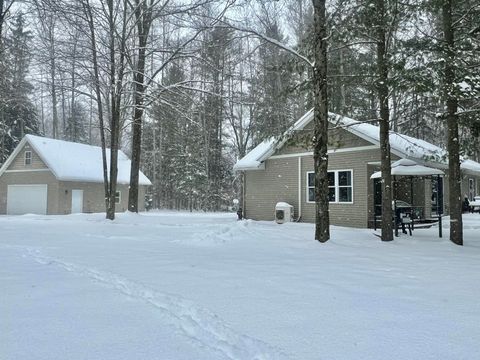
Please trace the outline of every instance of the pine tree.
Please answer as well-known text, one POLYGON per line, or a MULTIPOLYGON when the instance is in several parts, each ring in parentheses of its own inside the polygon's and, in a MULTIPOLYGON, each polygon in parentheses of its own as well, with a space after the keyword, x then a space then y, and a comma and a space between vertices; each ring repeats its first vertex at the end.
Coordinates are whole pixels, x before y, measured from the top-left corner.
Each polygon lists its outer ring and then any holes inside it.
POLYGON ((23 14, 19 13, 15 18, 11 30, 7 35, 4 41, 6 45, 3 52, 4 55, 1 61, 4 73, 0 75, 0 144, 0 162, 4 162, 25 134, 31 133, 35 134, 39 131, 35 107, 30 99, 30 95, 33 88, 27 78, 31 56, 29 48, 31 39, 31 35, 29 31, 25 30, 25 19, 23 14))

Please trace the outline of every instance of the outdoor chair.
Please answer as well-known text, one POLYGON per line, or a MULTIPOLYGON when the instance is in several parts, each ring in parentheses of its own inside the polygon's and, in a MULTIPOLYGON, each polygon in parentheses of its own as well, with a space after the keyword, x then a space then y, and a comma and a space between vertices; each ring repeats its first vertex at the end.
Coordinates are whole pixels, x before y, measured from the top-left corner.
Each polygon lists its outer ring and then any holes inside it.
POLYGON ((411 236, 412 236, 413 226, 413 221, 412 214, 408 213, 400 213, 400 223, 402 227, 402 232, 405 234, 407 234, 406 228, 408 228, 409 234, 411 236))

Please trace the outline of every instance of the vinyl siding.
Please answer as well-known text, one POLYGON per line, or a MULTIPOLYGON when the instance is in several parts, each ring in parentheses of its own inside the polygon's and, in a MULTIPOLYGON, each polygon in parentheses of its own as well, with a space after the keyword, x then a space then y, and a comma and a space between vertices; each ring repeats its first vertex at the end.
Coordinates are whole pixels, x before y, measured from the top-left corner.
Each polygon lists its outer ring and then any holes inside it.
MULTIPOLYGON (((359 137, 358 137, 343 129, 331 129, 329 132, 329 150, 349 148, 355 147, 370 146, 373 144, 371 143, 359 137)), ((313 130, 302 130, 296 132, 294 136, 280 149, 276 151, 275 155, 293 154, 312 151, 311 139, 313 130)))
MULTIPOLYGON (((380 149, 372 149, 360 151, 329 154, 329 170, 346 170, 351 169, 353 172, 352 176, 353 180, 353 204, 330 203, 329 207, 330 219, 330 223, 333 225, 362 228, 367 227, 369 213, 373 210, 368 206, 370 197, 372 197, 372 208, 373 205, 373 182, 370 178, 368 162, 380 161, 380 149), (372 191, 368 192, 370 183, 372 191)), ((302 180, 305 184, 305 188, 302 191, 302 197, 305 202, 303 208, 302 221, 311 222, 315 222, 315 203, 306 203, 306 173, 314 170, 313 156, 307 156, 302 163, 302 180)))
MULTIPOLYGON (((294 206, 294 213, 295 219, 299 217, 298 172, 298 159, 301 158, 301 176, 300 180, 301 192, 301 222, 315 222, 315 204, 307 202, 307 173, 314 170, 313 155, 304 155, 312 150, 308 146, 308 139, 312 130, 304 130, 295 135, 296 139, 287 143, 282 149, 277 150, 274 157, 265 161, 265 170, 245 171, 245 187, 244 210, 246 217, 257 220, 274 220, 274 207, 277 202, 284 201, 294 206)), ((380 149, 362 148, 371 144, 343 129, 335 129, 335 135, 331 137, 329 150, 342 148, 347 151, 329 154, 329 170, 353 170, 353 204, 330 203, 330 221, 332 225, 355 227, 366 227, 373 224, 374 200, 373 181, 369 178, 375 171, 379 171, 380 155, 380 149)), ((396 189, 397 199, 403 200, 423 209, 423 216, 427 218, 431 217, 431 181, 427 178, 415 178, 411 186, 409 179, 403 179, 396 189)), ((464 175, 462 179, 462 194, 468 194, 468 178, 475 178, 478 196, 480 189, 480 177, 464 175)), ((448 175, 444 179, 444 206, 445 214, 449 213, 448 184, 448 175)), ((392 153, 392 162, 400 158, 392 153)))
MULTIPOLYGON (((294 206, 296 219, 298 215, 298 156, 289 158, 270 159, 265 162, 265 170, 246 172, 245 181, 246 186, 245 197, 245 217, 257 220, 274 220, 274 207, 277 202, 284 201, 294 206)), ((334 153, 329 156, 329 170, 336 170, 351 169, 353 173, 353 204, 330 204, 330 220, 333 225, 356 227, 367 227, 368 215, 367 209, 368 201, 367 187, 370 181, 368 171, 367 163, 380 160, 380 149, 370 149, 352 152, 334 153)), ((307 203, 306 192, 307 172, 313 171, 313 156, 302 156, 301 179, 300 178, 302 208, 301 221, 308 222, 315 222, 315 203, 307 203)))
POLYGON ((14 159, 10 165, 7 170, 20 170, 45 169, 49 168, 46 165, 31 147, 27 142, 22 149, 14 159), (25 151, 32 151, 32 163, 29 165, 25 165, 25 151))
MULTIPOLYGON (((71 190, 75 189, 84 190, 84 203, 83 212, 105 212, 104 193, 104 187, 102 183, 68 182, 59 182, 50 171, 33 171, 31 172, 7 172, 0 176, 0 214, 6 214, 8 185, 20 184, 25 185, 30 184, 34 185, 39 184, 47 184, 48 188, 47 199, 47 214, 51 215, 71 213, 71 190)), ((119 185, 118 187, 121 192, 121 203, 117 205, 116 212, 123 212, 127 210, 128 204, 128 185, 119 185)), ((146 186, 139 186, 139 211, 144 211, 144 198, 146 186)))
MULTIPOLYGON (((72 190, 83 190, 83 212, 88 213, 101 212, 105 212, 104 191, 104 185, 100 183, 70 182, 63 182, 59 182, 59 214, 71 214, 72 190)), ((117 191, 121 191, 120 204, 116 204, 116 212, 125 212, 128 208, 128 197, 129 185, 117 185, 117 191)), ((139 186, 139 211, 145 211, 144 202, 145 186, 139 186)))
POLYGON ((245 173, 245 217, 258 220, 274 220, 274 208, 276 203, 282 201, 286 202, 294 206, 294 216, 298 218, 298 158, 294 158, 278 159, 270 159, 266 161, 264 170, 258 171, 250 171, 245 173))

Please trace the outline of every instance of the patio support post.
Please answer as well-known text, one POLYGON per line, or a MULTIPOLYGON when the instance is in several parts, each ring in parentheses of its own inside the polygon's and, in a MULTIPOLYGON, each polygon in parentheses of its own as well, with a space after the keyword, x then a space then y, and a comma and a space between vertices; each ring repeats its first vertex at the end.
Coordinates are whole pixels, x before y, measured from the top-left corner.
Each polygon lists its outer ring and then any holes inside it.
POLYGON ((438 175, 437 178, 437 215, 439 219, 439 238, 442 238, 442 214, 440 208, 440 175, 438 175))
POLYGON ((394 222, 395 236, 397 237, 399 236, 398 227, 397 210, 396 202, 397 200, 395 198, 394 203, 394 222))
POLYGON ((413 181, 414 177, 412 176, 410 176, 410 203, 412 207, 412 215, 413 213, 414 203, 414 199, 413 188, 414 190, 413 181))
POLYGON ((393 216, 395 237, 398 237, 399 235, 398 228, 397 209, 396 203, 398 195, 398 183, 396 180, 396 176, 393 176, 393 188, 394 192, 393 211, 394 212, 393 216))

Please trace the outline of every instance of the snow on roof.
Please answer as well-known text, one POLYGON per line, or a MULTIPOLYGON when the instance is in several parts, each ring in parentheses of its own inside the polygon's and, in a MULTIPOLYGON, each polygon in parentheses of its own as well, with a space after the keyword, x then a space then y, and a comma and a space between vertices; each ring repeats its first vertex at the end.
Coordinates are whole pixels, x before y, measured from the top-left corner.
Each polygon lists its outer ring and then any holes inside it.
MULTIPOLYGON (((103 170, 102 151, 100 147, 30 135, 26 135, 26 139, 37 154, 45 163, 54 174, 58 180, 67 181, 94 182, 103 182, 103 170)), ((119 150, 118 155, 118 171, 117 182, 120 184, 129 184, 130 180, 130 171, 131 161, 123 152, 119 150)), ((139 185, 151 185, 150 181, 140 170, 139 179, 139 185)), ((107 149, 107 163, 110 163, 109 159, 110 149, 107 149)))
POLYGON ((473 174, 478 175, 480 174, 480 163, 474 161, 469 159, 466 159, 461 162, 461 167, 465 172, 473 174))
MULTIPOLYGON (((421 165, 414 161, 409 159, 400 159, 391 164, 391 174, 398 176, 417 176, 440 175, 444 175, 444 172, 442 170, 434 168, 421 165)), ((372 174, 370 178, 372 179, 381 178, 382 173, 379 171, 372 174)))
MULTIPOLYGON (((390 131, 390 144, 392 153, 402 158, 410 158, 422 164, 443 168, 447 168, 447 152, 443 149, 426 141, 390 131)), ((292 125, 278 141, 273 138, 263 142, 236 163, 234 170, 253 170, 260 169, 263 162, 273 154, 275 150, 281 148, 285 143, 289 135, 295 131, 304 129, 313 119, 313 109, 311 109, 292 125)), ((370 123, 357 121, 348 117, 329 112, 329 121, 335 127, 342 128, 359 137, 376 145, 379 145, 380 139, 380 134, 379 127, 370 123)), ((480 164, 471 160, 463 160, 461 166, 462 170, 480 175, 480 164)))
POLYGON ((268 158, 274 150, 274 146, 277 140, 273 137, 265 140, 258 145, 248 153, 234 165, 234 170, 240 171, 243 170, 251 170, 260 169, 261 165, 264 158, 268 158))
MULTIPOLYGON (((434 162, 443 163, 447 155, 446 151, 439 147, 425 141, 401 134, 390 131, 390 144, 392 152, 401 157, 411 158, 425 162, 434 162)), ((379 144, 380 140, 380 131, 379 126, 373 125, 369 123, 360 122, 350 118, 336 114, 330 113, 330 121, 333 121, 338 126, 340 126, 350 132, 366 140, 375 144, 379 144)))

